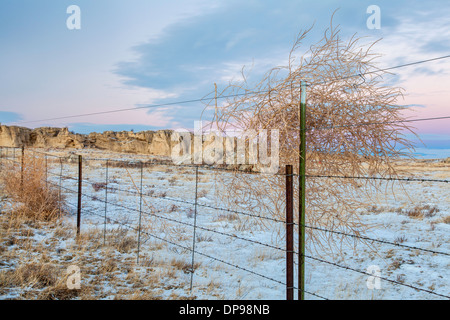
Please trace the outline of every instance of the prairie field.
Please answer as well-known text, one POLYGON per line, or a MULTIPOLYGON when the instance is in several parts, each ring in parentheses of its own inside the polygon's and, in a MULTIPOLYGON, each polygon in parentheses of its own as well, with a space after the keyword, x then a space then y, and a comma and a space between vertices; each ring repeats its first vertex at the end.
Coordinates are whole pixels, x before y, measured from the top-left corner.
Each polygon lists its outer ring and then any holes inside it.
MULTIPOLYGON (((2 158, 2 174, 0 218, 0 299, 242 299, 277 300, 286 298, 286 274, 285 223, 262 212, 253 214, 230 207, 218 196, 228 176, 239 174, 244 179, 253 179, 255 175, 207 169, 158 163, 141 167, 138 161, 148 160, 150 156, 126 155, 92 150, 62 151, 41 149, 51 155, 42 160, 41 184, 51 190, 53 211, 39 219, 33 217, 42 207, 25 208, 29 195, 15 198, 6 172, 17 170, 19 164, 2 158), (78 167, 75 154, 82 154, 85 159, 83 163, 80 233, 77 237, 78 167), (79 269, 79 288, 69 288, 70 269, 73 265, 79 269)), ((422 180, 450 180, 450 162, 431 160, 401 160, 395 165, 414 174, 417 181, 383 181, 358 210, 356 217, 369 228, 360 238, 341 236, 344 240, 334 242, 323 235, 324 243, 335 251, 314 244, 310 233, 327 233, 318 229, 307 232, 305 262, 305 299, 442 299, 450 295, 450 190, 448 183, 422 180), (377 270, 379 278, 370 277, 372 270, 377 270)), ((294 233, 297 244, 298 223, 294 233)), ((295 271, 298 266, 295 256, 295 271)))

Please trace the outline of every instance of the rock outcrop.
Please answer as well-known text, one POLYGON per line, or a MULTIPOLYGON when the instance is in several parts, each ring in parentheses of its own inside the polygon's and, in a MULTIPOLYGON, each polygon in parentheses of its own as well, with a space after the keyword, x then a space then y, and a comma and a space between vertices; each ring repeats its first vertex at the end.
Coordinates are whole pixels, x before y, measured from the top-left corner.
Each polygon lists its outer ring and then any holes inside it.
POLYGON ((108 131, 103 133, 91 133, 87 135, 72 133, 66 128, 58 128, 44 127, 33 129, 22 127, 1 125, 0 128, 0 146, 11 147, 19 147, 23 146, 27 147, 65 149, 70 148, 80 149, 85 148, 92 148, 117 152, 124 152, 165 156, 170 156, 171 152, 171 135, 172 131, 168 130, 152 131, 145 131, 136 133, 127 131, 117 132, 108 131))
MULTIPOLYGON (((121 153, 129 153, 168 157, 175 163, 179 164, 192 163, 202 163, 210 165, 216 164, 221 165, 225 164, 238 167, 242 170, 253 170, 258 168, 253 162, 239 161, 237 156, 238 150, 236 137, 232 138, 233 142, 231 147, 223 140, 221 150, 226 150, 227 154, 215 150, 216 145, 214 135, 204 135, 200 141, 202 149, 200 151, 196 145, 199 143, 192 133, 173 134, 173 130, 168 130, 133 132, 125 131, 119 132, 107 131, 102 133, 78 134, 71 132, 66 128, 60 128, 44 127, 33 129, 22 127, 0 125, 0 147, 15 147, 61 149, 84 149, 88 148, 121 153), (232 159, 228 158, 231 153, 232 159)), ((248 145, 246 146, 244 159, 249 160, 250 158, 248 145)))

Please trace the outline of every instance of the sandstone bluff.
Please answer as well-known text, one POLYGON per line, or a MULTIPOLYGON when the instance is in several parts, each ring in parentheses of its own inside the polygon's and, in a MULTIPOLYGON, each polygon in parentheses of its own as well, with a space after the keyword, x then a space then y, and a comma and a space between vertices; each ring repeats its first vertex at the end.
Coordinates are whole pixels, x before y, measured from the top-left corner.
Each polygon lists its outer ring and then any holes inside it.
POLYGON ((134 132, 125 131, 119 132, 108 131, 101 133, 79 134, 71 132, 66 128, 60 128, 44 127, 33 129, 22 127, 0 125, 0 145, 7 147, 18 147, 51 148, 60 149, 73 148, 78 149, 91 148, 116 152, 122 152, 154 155, 163 156, 170 156, 172 147, 171 135, 172 131, 170 130, 134 132))

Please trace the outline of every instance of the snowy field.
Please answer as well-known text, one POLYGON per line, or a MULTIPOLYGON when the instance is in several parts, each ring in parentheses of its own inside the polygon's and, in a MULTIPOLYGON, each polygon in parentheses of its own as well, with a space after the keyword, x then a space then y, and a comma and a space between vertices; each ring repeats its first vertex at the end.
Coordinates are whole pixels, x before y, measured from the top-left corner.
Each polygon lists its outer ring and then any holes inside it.
MULTIPOLYGON (((159 298, 188 297, 199 299, 285 299, 285 260, 284 225, 277 221, 266 220, 233 212, 217 199, 216 194, 218 186, 213 170, 199 169, 197 215, 195 215, 195 201, 196 181, 195 168, 158 165, 143 168, 142 183, 142 201, 139 195, 141 184, 141 171, 140 166, 123 168, 113 161, 86 160, 83 167, 82 234, 97 231, 107 244, 110 234, 120 229, 135 239, 132 250, 119 256, 127 261, 137 260, 138 245, 140 264, 135 263, 133 272, 142 278, 156 275, 164 284, 158 292, 159 298), (164 272, 164 263, 152 264, 147 261, 166 261, 169 266, 176 260, 181 266, 173 273, 164 272), (196 236, 194 257, 195 273, 191 272, 194 223, 196 236), (140 237, 138 231, 141 225, 140 237)), ((333 256, 308 249, 307 256, 316 257, 324 261, 306 258, 305 299, 445 299, 450 293, 450 191, 448 183, 426 182, 398 182, 376 195, 377 202, 369 202, 359 212, 361 221, 373 227, 364 235, 369 238, 416 248, 410 249, 385 243, 370 242, 370 246, 360 243, 356 246, 341 247, 343 255, 333 256), (378 269, 377 275, 395 283, 383 279, 379 282, 368 275, 378 269)), ((64 222, 74 227, 76 223, 77 187, 77 164, 74 157, 72 163, 60 165, 58 160, 49 158, 49 182, 57 186, 61 185, 66 198, 68 215, 64 222)), ((413 168, 416 178, 450 180, 450 164, 434 161, 401 164, 413 168)), ((133 155, 106 154, 87 150, 82 152, 84 158, 108 158, 128 160, 149 159, 133 155)), ((51 241, 52 251, 60 253, 73 246, 73 238, 51 241)), ((85 261, 81 266, 82 284, 88 282, 91 270, 100 267, 85 261)), ((54 232, 43 230, 34 235, 36 242, 55 239, 54 232)), ((100 299, 113 299, 117 291, 113 284, 105 282, 105 293, 100 299)), ((54 254, 53 260, 67 266, 71 261, 62 254, 54 254)), ((0 292, 0 298, 15 298, 21 292, 12 290, 0 292)), ((13 266, 12 262, 4 261, 0 266, 3 269, 13 266)), ((241 174, 243 179, 253 179, 251 174, 241 174)), ((102 256, 95 260, 97 264, 102 262, 102 256)), ((221 172, 222 178, 231 173, 221 172)), ((125 273, 116 277, 128 277, 125 273)), ((62 156, 68 153, 58 152, 62 156)))

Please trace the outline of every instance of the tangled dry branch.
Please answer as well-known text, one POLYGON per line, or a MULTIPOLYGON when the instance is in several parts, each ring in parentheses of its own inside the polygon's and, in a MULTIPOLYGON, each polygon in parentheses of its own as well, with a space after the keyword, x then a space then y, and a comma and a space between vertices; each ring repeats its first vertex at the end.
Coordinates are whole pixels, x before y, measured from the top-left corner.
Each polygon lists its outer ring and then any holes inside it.
MULTIPOLYGON (((224 133, 231 128, 246 131, 279 130, 279 161, 281 170, 287 164, 291 164, 297 173, 299 160, 300 86, 302 80, 307 82, 306 142, 306 175, 370 176, 393 177, 399 174, 393 164, 401 157, 409 154, 414 147, 405 137, 405 133, 413 133, 410 127, 400 121, 404 120, 403 107, 397 103, 403 97, 403 89, 386 84, 384 80, 386 73, 376 66, 377 54, 372 53, 375 43, 361 44, 361 39, 354 36, 345 42, 340 36, 340 29, 331 24, 321 39, 297 59, 297 55, 310 30, 300 33, 289 55, 288 66, 274 67, 255 85, 251 85, 244 74, 241 81, 231 83, 223 92, 234 97, 230 98, 220 107, 214 106, 216 112, 211 125, 224 133)), ((363 233, 368 228, 358 220, 357 209, 362 206, 360 193, 364 191, 369 198, 377 182, 369 180, 364 182, 348 179, 317 179, 309 178, 306 185, 307 213, 306 221, 308 225, 355 234, 363 233)), ((238 174, 224 182, 220 194, 221 199, 238 209, 265 212, 273 216, 284 217, 284 177, 277 175, 260 175, 245 180, 238 174)), ((307 243, 325 249, 338 246, 349 239, 342 238, 337 241, 334 234, 310 233, 311 240, 307 243)))

